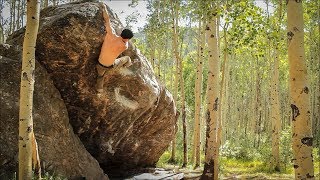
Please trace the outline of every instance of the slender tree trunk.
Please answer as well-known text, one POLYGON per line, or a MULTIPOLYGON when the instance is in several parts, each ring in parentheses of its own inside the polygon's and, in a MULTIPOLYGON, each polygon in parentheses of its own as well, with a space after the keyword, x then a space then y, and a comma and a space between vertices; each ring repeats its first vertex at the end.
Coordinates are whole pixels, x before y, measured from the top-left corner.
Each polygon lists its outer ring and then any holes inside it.
POLYGON ((35 143, 35 140, 33 132, 33 120, 32 116, 33 100, 34 82, 35 60, 35 52, 36 40, 38 31, 39 23, 39 13, 40 9, 39 4, 37 0, 31 0, 27 2, 27 22, 23 45, 23 53, 21 77, 20 96, 19 126, 19 179, 32 179, 32 157, 35 152, 33 148, 33 143, 35 143))
MULTIPOLYGON (((164 68, 161 66, 160 65, 159 66, 159 71, 160 71, 159 75, 159 79, 163 81, 162 82, 165 84, 166 80, 166 76, 167 70, 166 72, 166 65, 162 65, 164 66, 165 66, 164 68), (162 72, 162 76, 161 73, 161 72, 162 72), (162 67, 162 70, 161 69, 161 68, 162 67)), ((168 41, 166 40, 165 48, 164 57, 164 61, 166 61, 168 56, 168 41)))
POLYGON ((163 52, 164 48, 163 45, 159 45, 161 46, 158 48, 158 56, 157 71, 156 72, 159 79, 160 81, 161 78, 161 74, 160 76, 161 71, 160 73, 161 61, 161 56, 163 52))
POLYGON ((44 8, 48 7, 49 3, 49 0, 44 0, 43 8, 44 8))
MULTIPOLYGON (((3 43, 5 40, 5 38, 4 33, 5 35, 4 28, 4 20, 3 16, 0 16, 0 43, 3 43)), ((4 6, 4 1, 2 0, 0 0, 0 14, 4 13, 3 12, 4 6)))
POLYGON ((272 109, 271 113, 272 113, 271 117, 272 129, 272 157, 271 161, 272 165, 272 169, 279 172, 280 170, 280 155, 279 151, 280 139, 280 135, 281 123, 280 116, 279 87, 278 89, 279 81, 279 53, 277 49, 276 48, 275 53, 274 68, 272 76, 271 89, 271 105, 272 109))
POLYGON ((179 11, 178 6, 179 4, 176 2, 171 1, 172 8, 172 12, 173 34, 173 48, 175 57, 177 64, 177 74, 176 74, 180 81, 181 105, 181 114, 183 129, 183 145, 184 149, 183 158, 183 163, 182 167, 185 167, 187 164, 187 143, 186 124, 186 118, 185 103, 184 84, 183 73, 182 75, 183 69, 182 64, 182 60, 179 54, 179 50, 177 42, 178 42, 178 37, 177 39, 178 31, 177 33, 178 23, 178 15, 179 11))
MULTIPOLYGON (((179 82, 178 84, 179 78, 179 72, 180 74, 179 67, 179 60, 178 60, 175 55, 175 66, 176 64, 175 71, 175 75, 174 80, 175 80, 174 84, 174 88, 175 92, 174 93, 174 98, 177 105, 178 100, 177 96, 178 94, 178 88, 179 82)), ((171 0, 172 20, 172 25, 173 39, 175 38, 176 29, 175 24, 175 4, 173 0, 171 0)), ((176 137, 175 137, 172 142, 172 147, 171 156, 169 162, 174 162, 176 161, 175 157, 176 149, 176 137)), ((178 48, 177 42, 173 40, 172 43, 173 53, 174 54, 179 51, 175 48, 178 48)), ((175 127, 175 134, 177 131, 177 127, 175 127)))
POLYGON ((22 1, 18 1, 17 8, 16 7, 17 11, 17 13, 16 17, 17 15, 16 24, 17 29, 21 28, 20 27, 20 20, 21 14, 20 16, 21 12, 21 4, 20 6, 21 2, 22 1))
MULTIPOLYGON (((0 16, 0 43, 4 43, 5 39, 4 38, 4 20, 3 16, 0 16)), ((0 14, 4 13, 3 12, 4 6, 4 0, 0 0, 0 14)))
POLYGON ((199 32, 199 36, 197 58, 196 66, 197 68, 196 72, 195 89, 195 112, 194 119, 195 117, 194 123, 193 144, 192 161, 192 163, 195 158, 195 164, 194 168, 195 168, 199 167, 200 163, 200 130, 201 122, 200 124, 201 112, 201 100, 202 82, 203 76, 202 78, 203 60, 203 54, 202 56, 204 46, 203 45, 204 35, 203 30, 204 28, 202 27, 201 20, 199 20, 199 28, 198 26, 199 32))
POLYGON ((290 91, 292 115, 292 125, 293 129, 292 144, 294 158, 293 163, 295 171, 295 179, 314 179, 314 169, 312 153, 312 147, 313 143, 312 130, 310 116, 309 88, 305 58, 304 41, 304 32, 303 25, 304 27, 303 16, 302 1, 289 0, 287 3, 288 31, 287 35, 288 39, 288 53, 289 63, 290 91))
MULTIPOLYGON (((227 49, 228 43, 227 45, 226 30, 226 26, 224 29, 224 52, 223 50, 224 56, 223 55, 224 59, 222 66, 221 72, 222 76, 221 77, 220 88, 220 92, 219 96, 220 100, 220 104, 218 114, 219 119, 218 132, 218 141, 217 147, 221 147, 220 146, 222 142, 222 133, 223 121, 224 123, 225 119, 223 119, 223 111, 222 107, 224 107, 223 105, 225 102, 225 88, 224 90, 225 84, 226 71, 227 61, 227 49)), ((219 154, 219 150, 218 148, 218 153, 216 154, 219 154)))
POLYGON ((25 0, 21 0, 22 2, 21 17, 20 16, 21 22, 22 27, 24 24, 24 16, 26 13, 25 9, 26 11, 26 4, 27 4, 25 0))
MULTIPOLYGON (((222 141, 224 142, 228 139, 229 127, 229 122, 227 117, 229 102, 229 93, 228 93, 230 89, 229 88, 230 70, 230 64, 228 61, 226 64, 225 82, 224 85, 225 85, 224 89, 226 90, 224 91, 223 92, 223 97, 225 97, 224 102, 222 105, 222 118, 224 121, 224 128, 225 130, 223 134, 224 135, 222 141)), ((228 58, 228 54, 226 58, 227 60, 228 58)), ((228 44, 228 42, 224 42, 227 44, 228 44)), ((246 112, 247 112, 246 108, 245 111, 246 112)))
POLYGON ((154 71, 155 71, 155 49, 156 51, 155 44, 156 44, 154 39, 153 41, 152 39, 152 44, 151 42, 152 46, 150 47, 152 47, 151 51, 151 55, 150 60, 151 58, 151 64, 154 71))
POLYGON ((213 17, 209 18, 209 23, 206 29, 207 31, 209 53, 208 68, 209 66, 208 73, 208 94, 207 96, 208 100, 207 113, 207 125, 206 136, 205 159, 203 174, 202 173, 201 179, 213 179, 218 180, 218 172, 216 171, 218 166, 217 158, 218 154, 217 155, 218 150, 216 146, 217 138, 218 113, 219 97, 218 99, 219 91, 219 65, 218 42, 218 33, 217 29, 218 27, 216 14, 213 14, 213 17))
POLYGON ((9 29, 9 34, 12 34, 15 30, 15 22, 16 24, 15 19, 15 14, 16 16, 15 9, 16 9, 15 4, 16 1, 14 0, 12 0, 10 4, 10 14, 9 29))
MULTIPOLYGON (((278 172, 280 172, 280 154, 279 150, 280 146, 280 134, 281 126, 280 111, 279 90, 279 58, 278 41, 280 41, 280 38, 276 38, 275 49, 275 55, 273 71, 272 77, 271 88, 271 104, 272 108, 271 112, 272 136, 272 160, 271 158, 272 169, 278 172)), ((280 0, 279 3, 279 21, 277 29, 277 33, 279 36, 280 30, 280 26, 282 11, 282 0, 280 0)))
MULTIPOLYGON (((320 86, 318 86, 318 97, 317 95, 318 102, 317 100, 318 104, 317 103, 318 110, 318 127, 320 126, 320 86)), ((318 68, 320 65, 320 36, 318 36, 318 46, 317 44, 318 50, 318 66, 319 64, 318 68)), ((320 128, 317 128, 318 130, 318 157, 320 157, 320 128)), ((320 68, 318 71, 318 84, 320 84, 320 68)), ((318 0, 317 3, 318 10, 320 9, 320 3, 318 0)), ((320 25, 318 25, 318 34, 320 34, 320 25)), ((318 11, 318 15, 318 19, 320 19, 320 11, 318 11)), ((320 165, 317 167, 319 168, 318 173, 319 171, 319 177, 320 175, 320 165)))

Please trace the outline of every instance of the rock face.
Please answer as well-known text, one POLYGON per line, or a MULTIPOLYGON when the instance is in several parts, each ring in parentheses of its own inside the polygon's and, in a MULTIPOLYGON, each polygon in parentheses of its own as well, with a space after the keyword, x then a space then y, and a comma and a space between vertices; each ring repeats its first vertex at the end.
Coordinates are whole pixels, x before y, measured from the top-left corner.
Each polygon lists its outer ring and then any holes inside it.
MULTIPOLYGON (((97 2, 86 2, 61 5, 44 9, 41 13, 40 23, 36 51, 36 59, 45 67, 55 86, 59 91, 67 109, 70 122, 74 131, 90 154, 98 161, 102 169, 109 175, 119 175, 139 167, 153 166, 168 146, 174 135, 173 127, 176 125, 177 115, 172 96, 157 80, 150 65, 144 56, 131 44, 123 54, 131 57, 133 65, 129 67, 110 68, 105 79, 105 93, 99 98, 94 88, 96 80, 97 73, 95 68, 105 33, 102 12, 97 2)), ((10 44, 22 44, 23 29, 6 40, 10 44)), ((122 26, 117 17, 109 10, 112 25, 117 32, 121 32, 122 26)), ((19 52, 19 46, 15 46, 15 50, 19 52)), ((1 115, 1 121, 6 118, 1 115)))
MULTIPOLYGON (((87 151, 77 136, 73 132, 73 130, 69 123, 68 114, 65 106, 58 91, 54 86, 52 81, 43 67, 37 62, 36 67, 33 116, 34 124, 34 129, 39 149, 39 153, 43 169, 47 172, 54 172, 57 174, 62 175, 71 179, 78 179, 81 177, 85 177, 89 179, 107 179, 98 163, 87 151)), ((1 94, 0 99, 0 118, 1 122, 0 129, 0 179, 12 179, 7 177, 16 171, 18 152, 18 142, 19 106, 19 95, 21 67, 21 61, 14 60, 2 57, 0 60, 0 80, 1 84, 0 89, 1 94)))

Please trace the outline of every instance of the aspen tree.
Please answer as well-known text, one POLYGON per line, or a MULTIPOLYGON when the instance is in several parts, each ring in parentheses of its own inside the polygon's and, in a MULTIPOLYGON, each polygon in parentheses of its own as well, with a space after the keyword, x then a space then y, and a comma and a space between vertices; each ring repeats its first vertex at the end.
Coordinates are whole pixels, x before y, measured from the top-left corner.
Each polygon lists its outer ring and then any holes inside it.
POLYGON ((48 7, 49 3, 49 0, 44 0, 43 8, 44 6, 44 8, 48 7))
POLYGON ((15 6, 15 2, 17 1, 13 0, 10 2, 10 14, 9 29, 9 34, 12 34, 14 32, 15 28, 15 22, 16 24, 15 19, 15 8, 16 10, 15 6))
POLYGON ((292 139, 293 157, 294 155, 293 163, 296 179, 314 179, 314 170, 312 152, 313 141, 312 132, 312 124, 310 115, 309 88, 305 58, 304 41, 304 23, 303 16, 302 1, 288 0, 287 5, 288 33, 287 31, 288 48, 290 92, 292 115, 292 133, 293 131, 292 139))
POLYGON ((27 22, 23 45, 22 69, 21 74, 20 99, 19 122, 19 179, 32 179, 32 157, 38 157, 35 148, 36 148, 36 144, 33 132, 33 119, 32 115, 33 101, 34 81, 35 61, 35 54, 36 40, 38 31, 39 23, 39 10, 40 12, 39 2, 36 0, 27 0, 27 22))
MULTIPOLYGON (((184 83, 183 77, 182 74, 182 60, 179 54, 179 49, 177 44, 178 40, 177 36, 178 34, 177 30, 178 26, 178 19, 179 7, 177 2, 173 1, 171 1, 172 15, 172 19, 173 39, 172 44, 173 48, 173 52, 175 56, 176 62, 176 77, 175 75, 176 83, 176 90, 178 87, 178 80, 180 81, 181 101, 181 116, 183 127, 183 144, 184 150, 183 163, 182 167, 185 167, 187 163, 187 146, 186 125, 186 119, 185 104, 184 83)), ((174 155, 172 152, 171 161, 175 162, 174 161, 174 155)))
POLYGON ((219 97, 219 65, 218 42, 218 35, 217 12, 211 12, 209 19, 208 25, 206 29, 207 30, 208 44, 208 52, 209 56, 208 63, 208 90, 207 99, 208 97, 207 116, 207 126, 206 135, 205 156, 205 160, 203 173, 200 179, 213 179, 218 180, 218 164, 216 156, 218 156, 217 137, 218 113, 219 97))
MULTIPOLYGON (((180 74, 179 67, 179 63, 177 58, 175 58, 174 83, 174 99, 177 105, 178 99, 178 94, 179 76, 179 72, 180 74)), ((175 28, 175 13, 174 15, 175 9, 175 1, 173 0, 171 0, 171 9, 172 15, 171 13, 172 19, 172 26, 173 36, 174 38, 175 28)), ((172 145, 171 156, 169 162, 174 162, 176 161, 175 157, 176 151, 176 135, 172 141, 172 145)), ((173 39, 172 44, 172 54, 174 54, 179 51, 174 49, 178 47, 177 42, 176 43, 173 39)), ((177 130, 178 127, 176 125, 174 128, 174 134, 176 134, 177 130)))
POLYGON ((271 161, 272 165, 272 169, 276 171, 280 171, 280 159, 279 154, 280 134, 281 122, 280 117, 279 90, 278 86, 279 82, 279 55, 277 49, 276 51, 276 56, 274 62, 274 71, 272 76, 271 89, 271 104, 272 108, 271 112, 272 136, 272 157, 271 161))
MULTIPOLYGON (((319 86, 317 87, 318 91, 317 99, 318 115, 318 126, 320 126, 320 86, 319 86)), ((318 25, 318 31, 319 35, 318 42, 318 63, 320 67, 320 25, 318 25)), ((318 141, 317 145, 318 143, 318 157, 320 157, 320 128, 317 128, 318 141)), ((319 68, 318 75, 318 84, 320 85, 320 70, 319 68)), ((320 3, 318 0, 317 3, 318 10, 320 9, 320 3)), ((318 19, 320 19, 320 12, 319 10, 317 16, 318 14, 318 19)), ((320 165, 318 166, 319 170, 318 171, 320 176, 320 165)))
MULTIPOLYGON (((5 41, 4 34, 5 34, 4 29, 4 20, 3 16, 0 16, 0 43, 3 43, 5 41)), ((2 14, 4 7, 4 0, 0 0, 0 14, 2 14)))
MULTIPOLYGON (((274 40, 276 41, 275 46, 275 55, 273 71, 272 77, 271 88, 271 104, 272 108, 271 113, 272 135, 272 154, 271 163, 272 169, 279 172, 280 170, 280 154, 279 150, 280 142, 280 134, 281 126, 280 111, 279 90, 279 58, 278 41, 281 41, 278 37, 274 40)), ((279 22, 277 25, 277 34, 279 36, 282 10, 282 0, 280 0, 279 3, 279 22)))
POLYGON ((195 159, 195 164, 194 168, 195 168, 199 167, 200 163, 200 134, 201 120, 200 122, 201 114, 201 100, 202 82, 203 76, 202 78, 203 64, 204 43, 205 34, 203 33, 204 28, 202 24, 200 19, 199 21, 199 28, 198 26, 199 32, 199 37, 197 55, 196 69, 195 92, 195 106, 194 125, 193 142, 192 161, 195 159))

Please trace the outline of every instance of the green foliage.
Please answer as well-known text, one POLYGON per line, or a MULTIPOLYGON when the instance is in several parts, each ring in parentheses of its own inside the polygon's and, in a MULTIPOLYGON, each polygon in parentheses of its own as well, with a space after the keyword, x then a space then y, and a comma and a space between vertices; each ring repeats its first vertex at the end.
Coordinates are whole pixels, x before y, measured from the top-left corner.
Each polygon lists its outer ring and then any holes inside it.
POLYGON ((290 127, 285 129, 281 132, 280 145, 280 159, 283 171, 287 171, 287 170, 289 166, 289 169, 293 166, 291 160, 293 156, 292 153, 292 148, 291 144, 292 140, 291 141, 292 134, 292 130, 290 127))
POLYGON ((168 162, 171 156, 171 153, 169 151, 165 151, 161 156, 158 161, 156 165, 158 167, 165 167, 165 166, 168 162))
POLYGON ((226 141, 221 147, 220 152, 220 156, 225 157, 231 159, 251 160, 254 160, 259 154, 258 150, 254 148, 252 148, 252 143, 250 139, 246 139, 245 137, 243 138, 239 138, 238 142, 232 141, 226 141))
POLYGON ((247 160, 231 158, 221 158, 221 162, 222 166, 221 169, 224 174, 233 173, 240 173, 238 174, 246 173, 250 174, 258 172, 266 172, 265 165, 263 162, 255 160, 247 160))

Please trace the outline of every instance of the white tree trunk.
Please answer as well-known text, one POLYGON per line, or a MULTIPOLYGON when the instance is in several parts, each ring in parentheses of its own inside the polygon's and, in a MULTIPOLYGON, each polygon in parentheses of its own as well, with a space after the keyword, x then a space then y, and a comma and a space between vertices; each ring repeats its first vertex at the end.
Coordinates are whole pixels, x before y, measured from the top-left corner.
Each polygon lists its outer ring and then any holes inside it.
POLYGON ((293 163, 295 171, 295 179, 314 179, 314 170, 312 152, 313 143, 312 130, 312 124, 310 116, 309 88, 305 58, 304 41, 304 27, 302 3, 301 1, 289 0, 287 4, 288 30, 287 36, 288 38, 288 48, 290 87, 290 91, 292 114, 292 126, 293 130, 292 143, 294 159, 293 158, 293 163))
POLYGON ((35 54, 36 40, 38 31, 39 23, 39 14, 40 8, 38 0, 31 0, 27 2, 27 22, 23 45, 22 69, 21 74, 20 99, 19 124, 19 179, 32 179, 32 157, 33 149, 32 151, 33 130, 33 120, 32 116, 33 100, 34 83, 35 61, 35 54))

